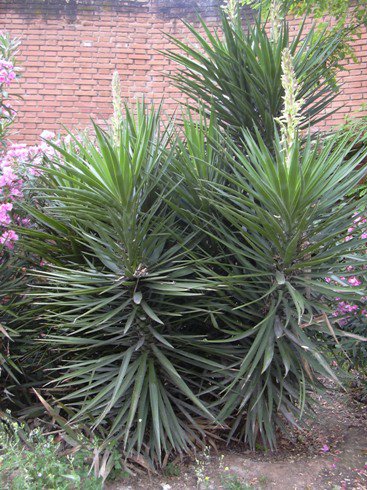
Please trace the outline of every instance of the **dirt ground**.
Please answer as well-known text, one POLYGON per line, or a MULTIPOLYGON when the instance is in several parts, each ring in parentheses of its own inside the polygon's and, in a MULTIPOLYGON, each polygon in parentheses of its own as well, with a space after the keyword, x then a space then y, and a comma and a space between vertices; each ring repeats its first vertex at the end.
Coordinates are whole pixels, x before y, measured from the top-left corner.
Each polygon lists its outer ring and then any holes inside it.
POLYGON ((273 489, 286 490, 322 490, 326 489, 337 490, 367 490, 367 405, 356 402, 347 394, 332 388, 319 399, 320 404, 315 419, 307 430, 301 432, 292 444, 287 440, 281 441, 280 448, 276 453, 253 452, 244 450, 219 450, 219 454, 211 453, 198 455, 196 461, 191 461, 174 466, 173 471, 177 476, 161 475, 132 477, 108 486, 107 490, 173 490, 200 489, 223 490, 273 489))

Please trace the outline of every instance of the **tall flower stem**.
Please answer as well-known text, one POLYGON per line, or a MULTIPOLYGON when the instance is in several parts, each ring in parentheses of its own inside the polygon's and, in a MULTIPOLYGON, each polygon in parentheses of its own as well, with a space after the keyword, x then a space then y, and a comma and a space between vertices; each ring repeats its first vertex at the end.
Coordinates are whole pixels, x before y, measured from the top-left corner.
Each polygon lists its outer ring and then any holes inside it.
POLYGON ((290 164, 290 153, 297 136, 299 126, 302 121, 302 118, 300 114, 302 106, 304 102, 299 96, 300 88, 295 74, 292 56, 289 48, 284 48, 282 55, 282 84, 284 91, 284 105, 282 115, 278 118, 276 120, 280 125, 282 139, 281 140, 286 157, 287 168, 290 164))
POLYGON ((119 74, 117 70, 113 73, 112 84, 112 91, 113 111, 113 115, 111 121, 113 137, 113 140, 117 146, 119 142, 120 125, 122 120, 122 110, 121 87, 121 82, 119 74))

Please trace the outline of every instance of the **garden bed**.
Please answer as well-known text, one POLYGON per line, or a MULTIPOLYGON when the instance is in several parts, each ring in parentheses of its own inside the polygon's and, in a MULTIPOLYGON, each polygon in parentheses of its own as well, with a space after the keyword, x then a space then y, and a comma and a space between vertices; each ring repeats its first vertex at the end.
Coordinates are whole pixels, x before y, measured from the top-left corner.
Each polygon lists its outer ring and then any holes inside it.
POLYGON ((297 441, 291 442, 285 439, 280 440, 280 446, 278 452, 253 452, 239 447, 235 449, 219 448, 217 454, 212 450, 209 455, 198 455, 196 462, 186 461, 171 465, 165 476, 137 476, 107 485, 107 490, 157 490, 179 490, 201 488, 230 490, 269 489, 274 488, 292 490, 308 489, 361 490, 367 488, 367 405, 359 403, 352 398, 350 394, 331 386, 324 395, 319 397, 320 403, 316 410, 315 417, 307 430, 298 433, 297 441), (200 487, 197 480, 203 477, 204 480, 200 487))

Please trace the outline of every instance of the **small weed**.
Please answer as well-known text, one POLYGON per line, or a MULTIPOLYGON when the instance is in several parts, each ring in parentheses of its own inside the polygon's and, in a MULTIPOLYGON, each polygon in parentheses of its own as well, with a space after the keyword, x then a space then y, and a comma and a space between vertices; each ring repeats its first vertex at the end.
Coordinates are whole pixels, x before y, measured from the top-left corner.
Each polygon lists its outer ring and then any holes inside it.
POLYGON ((267 448, 263 445, 259 443, 256 443, 255 446, 255 450, 257 451, 266 452, 267 448))
POLYGON ((260 486, 264 486, 269 482, 269 478, 267 477, 268 476, 262 475, 258 477, 258 481, 260 485, 260 486))
POLYGON ((207 474, 208 466, 210 462, 210 448, 206 446, 202 454, 201 452, 201 457, 195 459, 195 473, 197 481, 197 488, 200 489, 204 488, 208 488, 210 484, 210 478, 207 474))
POLYGON ((225 490, 253 490, 254 488, 252 485, 248 484, 236 475, 232 474, 228 474, 222 477, 222 485, 224 489, 225 490))
POLYGON ((2 490, 39 490, 43 489, 52 490, 102 490, 102 479, 98 479, 89 474, 91 456, 90 452, 82 449, 73 454, 60 456, 60 444, 56 442, 52 436, 44 434, 39 427, 27 433, 26 429, 15 422, 6 421, 0 425, 0 486, 2 490))
MULTIPOLYGON (((123 456, 119 450, 117 441, 110 441, 106 449, 110 452, 110 469, 107 474, 104 475, 104 478, 110 480, 126 479, 130 477, 130 473, 124 468, 126 468, 122 463, 123 456)), ((99 447, 102 445, 102 441, 95 437, 94 443, 94 447, 99 447)))
POLYGON ((171 462, 172 463, 168 463, 164 469, 163 472, 166 477, 176 477, 180 476, 181 472, 181 470, 179 466, 171 462))

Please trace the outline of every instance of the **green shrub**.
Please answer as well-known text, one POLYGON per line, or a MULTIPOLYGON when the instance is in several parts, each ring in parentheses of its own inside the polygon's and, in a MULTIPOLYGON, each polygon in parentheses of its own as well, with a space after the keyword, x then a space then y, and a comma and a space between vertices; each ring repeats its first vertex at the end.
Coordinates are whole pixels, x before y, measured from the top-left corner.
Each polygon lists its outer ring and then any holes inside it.
POLYGON ((15 423, 2 420, 0 427, 0 478, 1 488, 5 490, 33 490, 37 489, 58 490, 102 490, 102 481, 89 474, 92 459, 91 454, 83 450, 67 455, 60 455, 60 443, 55 442, 52 436, 44 434, 40 428, 29 431, 15 423))
MULTIPOLYGON (((312 401, 309 392, 320 387, 320 375, 336 378, 322 352, 328 338, 343 334, 328 317, 333 297, 356 300, 365 293, 337 281, 326 283, 325 277, 337 278, 351 265, 355 275, 367 263, 362 240, 346 239, 356 203, 347 197, 365 173, 359 166, 367 151, 351 154, 350 134, 315 139, 298 134, 299 124, 313 123, 333 96, 317 64, 326 62, 335 45, 321 46, 298 40, 287 51, 288 35, 285 27, 277 43, 269 40, 259 24, 247 34, 224 19, 224 27, 230 49, 219 43, 214 65, 211 49, 200 60, 207 61, 219 84, 229 75, 228 87, 236 87, 231 75, 238 68, 251 87, 243 91, 241 77, 234 93, 220 98, 221 89, 204 77, 194 95, 203 98, 204 108, 197 119, 186 117, 180 139, 170 126, 164 129, 157 113, 143 104, 114 118, 111 133, 95 125, 95 135, 55 147, 56 155, 45 167, 33 207, 24 205, 37 225, 22 232, 25 250, 42 258, 46 266, 30 272, 33 287, 26 297, 30 308, 17 316, 16 331, 22 339, 33 329, 31 361, 44 378, 39 381, 46 395, 52 395, 71 424, 84 424, 107 440, 119 444, 125 456, 150 468, 164 465, 172 452, 192 452, 196 446, 205 447, 205 439, 218 428, 227 440, 243 440, 255 449, 260 444, 275 449, 278 429, 289 432, 289 424, 296 425, 312 401), (275 124, 281 122, 280 135, 275 124)), ((193 88, 189 66, 187 92, 193 88)))
POLYGON ((282 55, 284 48, 289 48, 294 60, 294 66, 297 78, 301 86, 298 98, 303 101, 301 114, 303 119, 302 128, 307 128, 318 123, 328 115, 326 109, 338 92, 335 85, 333 67, 338 61, 331 61, 334 53, 338 48, 342 36, 340 32, 328 37, 320 35, 315 39, 313 28, 304 36, 302 25, 295 39, 291 40, 288 25, 284 23, 276 40, 272 39, 265 26, 258 19, 253 25, 243 26, 238 16, 232 22, 223 15, 220 33, 212 33, 204 21, 200 21, 205 36, 189 24, 185 24, 194 37, 197 47, 174 38, 170 38, 178 49, 169 51, 166 55, 182 67, 173 79, 177 87, 190 98, 193 109, 204 106, 207 116, 214 112, 220 125, 239 142, 242 129, 258 130, 267 144, 271 146, 274 138, 274 118, 280 117, 283 106, 284 90, 282 86, 282 55))
POLYGON ((107 437, 121 441, 126 454, 146 453, 153 463, 161 463, 164 452, 188 450, 219 422, 232 426, 227 437, 240 437, 255 447, 259 434, 272 449, 276 446, 276 426, 284 427, 284 419, 296 424, 308 401, 308 389, 319 386, 317 374, 334 376, 321 352, 322 338, 330 333, 323 318, 328 298, 362 296, 364 292, 325 283, 325 276, 337 277, 347 264, 357 267, 364 263, 361 240, 344 241, 355 204, 344 197, 359 180, 363 171, 357 169, 363 153, 347 158, 352 143, 337 136, 315 144, 309 139, 303 148, 296 139, 288 159, 278 138, 271 153, 259 134, 256 140, 246 131, 240 148, 219 136, 215 144, 212 124, 189 123, 185 130, 187 149, 196 145, 196 150, 188 153, 181 145, 159 136, 157 116, 142 109, 139 113, 140 124, 133 123, 130 112, 122 125, 120 148, 113 147, 111 139, 96 126, 97 143, 78 144, 79 153, 59 148, 60 158, 46 170, 40 195, 47 203, 42 212, 30 209, 41 225, 47 225, 47 232, 25 230, 28 248, 46 258, 48 267, 35 273, 40 281, 29 298, 38 304, 42 331, 47 333, 42 342, 50 346, 55 367, 53 392, 75 413, 73 420, 101 428, 107 437), (212 166, 220 154, 227 167, 212 166), (195 199, 184 198, 190 188, 195 199), (178 187, 182 177, 190 182, 178 187), (197 141, 202 131, 208 136, 197 141))
MULTIPOLYGON (((364 244, 359 239, 344 242, 357 204, 348 196, 365 174, 359 167, 366 153, 365 149, 351 153, 357 140, 350 132, 314 142, 310 136, 295 133, 326 118, 325 109, 335 95, 333 81, 336 60, 334 56, 343 33, 337 31, 331 36, 315 38, 312 30, 302 38, 302 29, 294 40, 290 42, 287 24, 283 23, 275 37, 259 22, 245 30, 239 17, 234 11, 228 18, 223 16, 221 34, 214 33, 202 22, 205 37, 189 25, 199 48, 172 39, 181 52, 170 52, 168 56, 182 66, 181 71, 173 77, 177 86, 194 101, 191 106, 213 116, 234 142, 218 143, 211 138, 211 146, 217 147, 219 155, 227 148, 220 166, 210 179, 197 175, 196 202, 203 201, 197 220, 190 219, 208 236, 210 248, 218 258, 213 267, 218 281, 225 285, 221 300, 228 303, 224 322, 217 325, 226 334, 239 360, 237 373, 226 381, 220 420, 234 419, 227 439, 240 436, 254 448, 259 435, 270 448, 276 445, 275 427, 284 427, 284 419, 295 425, 307 404, 309 388, 319 386, 317 373, 327 376, 334 376, 321 352, 328 342, 325 334, 335 338, 337 329, 327 317, 330 302, 336 297, 347 300, 363 299, 363 291, 345 284, 327 286, 325 276, 340 274, 349 265, 361 271, 366 261, 364 244), (295 76, 287 70, 284 55, 287 51, 295 76), (281 137, 276 128, 275 121, 281 122, 281 137), (285 83, 292 87, 288 93, 285 83)), ((177 175, 185 174, 187 163, 184 158, 177 175)), ((185 211, 187 218, 194 212, 193 208, 185 211)))
POLYGON ((284 149, 277 139, 273 154, 266 147, 260 135, 255 139, 248 132, 243 135, 243 151, 234 146, 228 156, 225 184, 207 182, 211 194, 206 198, 212 209, 202 217, 208 236, 217 243, 219 257, 226 257, 222 264, 218 259, 216 266, 219 281, 227 286, 221 300, 227 300, 230 313, 226 313, 222 328, 239 356, 238 369, 223 398, 223 407, 219 415, 220 421, 235 416, 229 438, 235 433, 255 447, 257 435, 261 435, 265 444, 275 448, 276 442, 275 426, 283 427, 282 417, 294 424, 302 414, 309 389, 318 385, 317 373, 330 377, 334 376, 322 354, 322 346, 331 331, 342 333, 324 317, 330 311, 326 305, 336 297, 347 299, 364 297, 364 289, 352 288, 345 283, 337 286, 325 283, 325 277, 339 277, 349 264, 359 271, 366 262, 365 245, 358 237, 345 242, 351 218, 355 210, 355 201, 345 198, 349 190, 358 183, 364 170, 357 169, 367 150, 347 159, 352 142, 335 137, 313 144, 310 139, 303 148, 297 139, 291 149, 289 167, 284 149))
POLYGON ((18 383, 18 377, 21 372, 20 368, 12 358, 12 343, 16 339, 12 337, 17 335, 14 330, 7 326, 7 322, 12 320, 12 305, 15 300, 14 294, 24 288, 24 279, 21 277, 25 275, 21 273, 16 274, 14 270, 16 266, 14 258, 0 261, 0 313, 1 317, 0 330, 0 385, 2 389, 2 396, 6 395, 5 389, 9 387, 11 383, 18 383))
POLYGON ((195 446, 214 424, 215 418, 207 400, 216 399, 218 388, 211 382, 223 367, 216 358, 224 355, 216 345, 208 345, 204 338, 210 331, 210 318, 219 308, 218 300, 211 294, 216 285, 210 278, 205 259, 195 254, 195 247, 200 241, 200 233, 183 224, 165 201, 172 191, 164 187, 164 177, 170 164, 175 143, 166 131, 161 132, 158 114, 139 105, 136 119, 127 108, 127 116, 121 123, 119 144, 95 125, 96 139, 75 144, 75 149, 58 148, 60 157, 44 169, 43 185, 39 190, 39 199, 44 202, 43 211, 27 208, 44 230, 24 230, 26 248, 33 253, 38 253, 47 263, 46 267, 33 273, 39 280, 29 296, 34 305, 31 315, 40 317, 41 343, 50 351, 48 364, 57 368, 48 375, 56 384, 52 390, 75 414, 73 420, 90 424, 94 428, 99 427, 107 437, 120 441, 127 455, 145 452, 154 463, 161 464, 162 455, 171 451, 187 451, 195 446))

